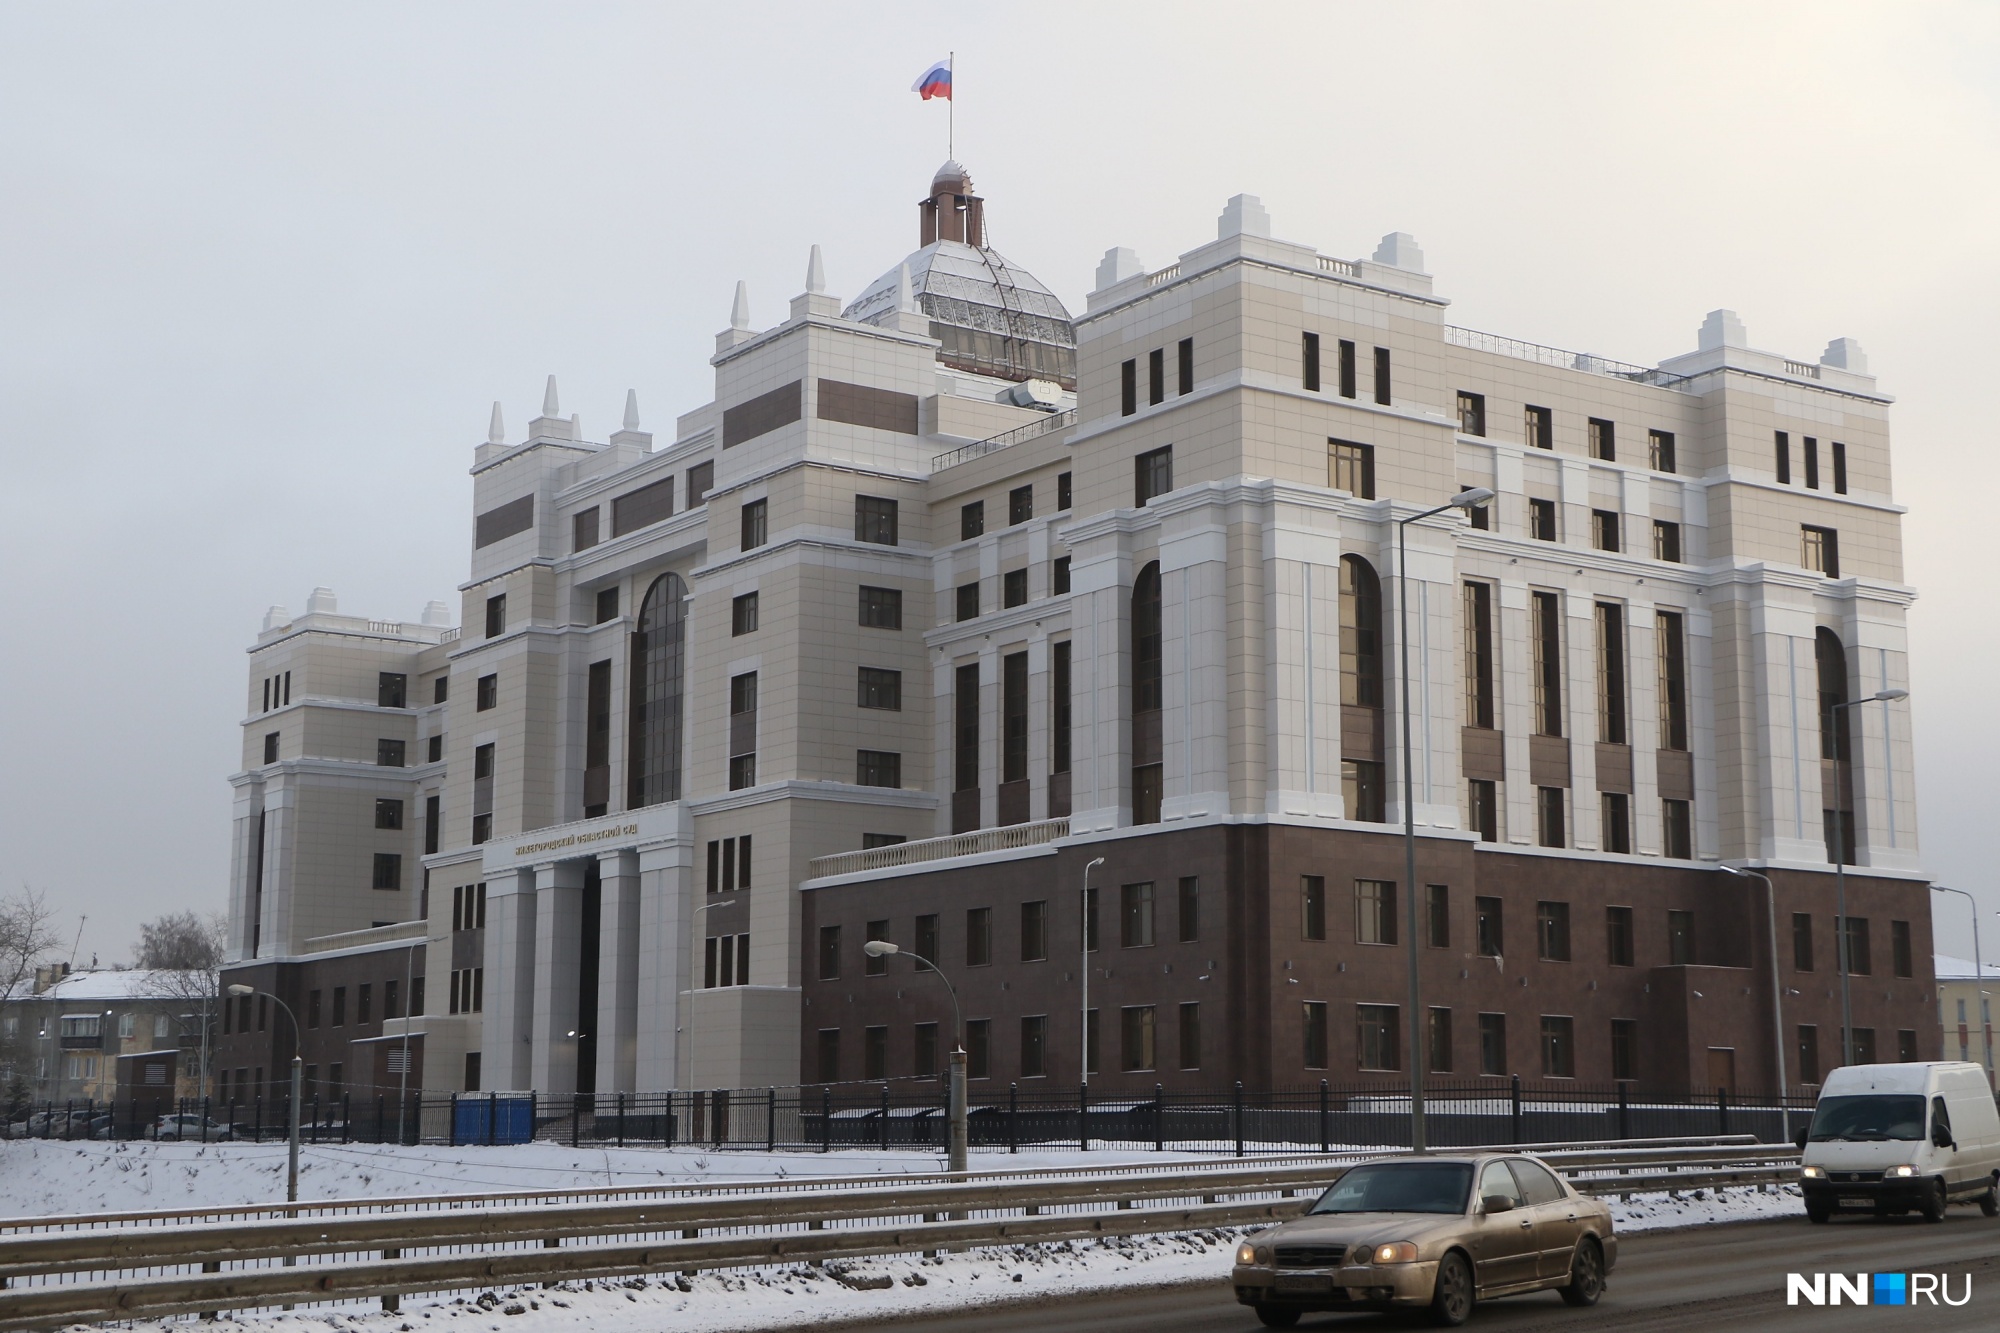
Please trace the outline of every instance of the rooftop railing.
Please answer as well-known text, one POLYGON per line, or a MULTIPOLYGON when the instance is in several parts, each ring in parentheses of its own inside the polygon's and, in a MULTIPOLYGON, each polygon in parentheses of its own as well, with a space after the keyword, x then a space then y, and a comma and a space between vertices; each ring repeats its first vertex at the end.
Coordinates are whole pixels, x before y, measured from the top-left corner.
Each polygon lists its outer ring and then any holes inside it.
POLYGON ((1447 324, 1444 330, 1447 343, 1454 345, 1558 368, 1580 371, 1663 387, 1676 387, 1688 378, 1649 367, 1618 361, 1588 353, 1580 353, 1447 324))
POLYGON ((1069 819, 1059 818, 1032 823, 1011 825, 824 856, 809 861, 808 878, 816 878, 877 870, 962 856, 1048 844, 1069 835, 1069 819))
POLYGON ((1073 408, 1049 414, 1040 420, 1028 422, 993 436, 935 456, 932 471, 937 472, 988 454, 1075 425, 1078 412, 1073 408))

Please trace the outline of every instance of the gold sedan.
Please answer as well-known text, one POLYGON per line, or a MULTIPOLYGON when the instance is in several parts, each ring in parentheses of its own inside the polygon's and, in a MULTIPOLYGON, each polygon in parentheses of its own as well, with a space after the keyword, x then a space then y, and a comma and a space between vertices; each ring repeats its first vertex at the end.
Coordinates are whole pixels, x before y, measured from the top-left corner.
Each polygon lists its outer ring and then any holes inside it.
POLYGON ((1472 1153, 1467 1155, 1384 1158, 1351 1166, 1302 1217, 1250 1236, 1238 1246, 1232 1280, 1239 1302, 1251 1306, 1266 1327, 1290 1328, 1304 1312, 1427 1309, 1435 1324, 1462 1325, 1478 1300, 1554 1288, 1572 1307, 1596 1304, 1616 1257, 1616 1239, 1608 1206, 1576 1192, 1544 1164, 1525 1154, 1472 1153))

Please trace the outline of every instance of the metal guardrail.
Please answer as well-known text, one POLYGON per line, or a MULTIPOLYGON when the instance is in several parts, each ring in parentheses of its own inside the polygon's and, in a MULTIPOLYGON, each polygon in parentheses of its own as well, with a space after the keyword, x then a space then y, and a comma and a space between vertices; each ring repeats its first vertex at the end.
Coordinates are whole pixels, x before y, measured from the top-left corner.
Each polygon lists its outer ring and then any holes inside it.
MULTIPOLYGON (((1355 1152, 1289 1161, 1080 1169, 880 1181, 834 1191, 800 1189, 805 1182, 760 1182, 692 1198, 687 1187, 650 1191, 657 1197, 574 1204, 540 1193, 528 1207, 521 1195, 437 1196, 460 1204, 340 1216, 364 1201, 268 1206, 263 1220, 241 1222, 234 1210, 209 1210, 228 1222, 170 1227, 108 1225, 106 1215, 41 1220, 47 1230, 0 1238, 0 1330, 380 1297, 390 1310, 402 1294, 927 1251, 948 1248, 1199 1230, 1256 1224, 1291 1217, 1347 1165, 1379 1153, 1355 1152), (512 1208, 476 1206, 511 1199, 512 1208)), ((1542 1157, 1587 1193, 1602 1195, 1763 1184, 1797 1178, 1796 1152, 1787 1146, 1683 1143, 1547 1145, 1542 1157)))
POLYGON ((1065 430, 1076 423, 1078 415, 1075 408, 1047 414, 1043 419, 1028 422, 987 438, 935 456, 933 460, 933 472, 941 471, 967 461, 1058 430, 1065 430))

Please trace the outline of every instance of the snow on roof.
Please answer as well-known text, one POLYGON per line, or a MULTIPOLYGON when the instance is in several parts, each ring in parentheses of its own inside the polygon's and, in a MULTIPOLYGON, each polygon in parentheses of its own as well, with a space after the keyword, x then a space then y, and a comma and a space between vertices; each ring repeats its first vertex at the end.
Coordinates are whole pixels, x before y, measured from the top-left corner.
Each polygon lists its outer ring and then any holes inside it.
MULTIPOLYGON (((1934 972, 1938 980, 1942 981, 1975 979, 1974 964, 1972 960, 1941 954, 1934 954, 1934 972)), ((1983 961, 1983 978, 2000 980, 2000 961, 1983 961)))
POLYGON ((9 1000, 44 1000, 54 1003, 73 1003, 118 1000, 163 1000, 173 997, 174 992, 185 988, 180 979, 186 974, 160 969, 105 969, 73 972, 38 994, 34 991, 32 978, 22 980, 5 998, 9 1000))

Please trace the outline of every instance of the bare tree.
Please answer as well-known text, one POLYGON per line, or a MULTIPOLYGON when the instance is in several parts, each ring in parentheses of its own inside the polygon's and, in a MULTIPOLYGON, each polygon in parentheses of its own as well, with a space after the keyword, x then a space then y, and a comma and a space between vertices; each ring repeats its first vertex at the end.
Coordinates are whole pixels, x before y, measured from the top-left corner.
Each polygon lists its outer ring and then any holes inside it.
POLYGON ((25 886, 18 893, 0 901, 0 996, 10 996, 22 982, 32 977, 35 967, 61 942, 54 928, 55 913, 41 891, 25 886))
POLYGON ((220 964, 224 942, 224 922, 218 917, 201 918, 191 910, 159 917, 140 926, 140 941, 135 950, 137 967, 144 969, 161 969, 173 971, 215 971, 220 964))
POLYGON ((214 1026, 219 1000, 219 974, 224 955, 227 919, 219 914, 205 917, 186 911, 166 915, 142 924, 135 954, 138 967, 152 972, 142 985, 147 994, 172 1004, 182 1041, 197 1048, 197 1086, 206 1095, 214 1026))

